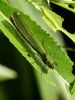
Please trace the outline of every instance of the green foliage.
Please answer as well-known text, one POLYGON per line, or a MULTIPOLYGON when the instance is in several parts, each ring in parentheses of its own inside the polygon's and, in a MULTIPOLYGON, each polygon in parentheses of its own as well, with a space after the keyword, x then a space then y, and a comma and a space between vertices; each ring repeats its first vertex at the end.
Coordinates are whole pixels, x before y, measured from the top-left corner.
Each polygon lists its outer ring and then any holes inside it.
MULTIPOLYGON (((62 44, 60 39, 58 42, 58 39, 57 41, 58 35, 61 39, 62 37, 58 31, 60 31, 68 37, 75 43, 75 34, 73 34, 69 33, 66 29, 63 28, 62 25, 64 19, 60 16, 58 15, 50 9, 49 8, 49 2, 51 2, 55 4, 65 8, 73 12, 74 12, 75 9, 69 8, 68 4, 74 4, 75 2, 75 1, 57 0, 52 0, 48 1, 48 6, 46 1, 43 4, 43 0, 36 1, 34 0, 29 1, 27 0, 6 0, 6 2, 1 1, 0 4, 0 28, 1 30, 4 34, 9 40, 18 50, 26 59, 38 72, 42 73, 42 75, 49 83, 50 84, 54 86, 62 82, 58 82, 56 81, 60 81, 61 78, 64 82, 65 85, 65 82, 67 86, 75 80, 75 78, 73 74, 72 73, 72 69, 73 63, 69 57, 68 56, 66 52, 59 44, 62 44), (20 32, 26 31, 22 34, 27 34, 28 39, 29 37, 29 41, 28 43, 20 34, 19 36, 19 32, 16 28, 12 23, 10 20, 10 16, 13 16, 14 12, 18 12, 20 14, 23 24, 24 24, 28 25, 24 27, 28 27, 31 31, 32 33, 31 35, 28 34, 28 30, 23 30, 23 28, 19 23, 19 26, 16 18, 16 22, 18 26, 18 29, 20 29, 20 32), (38 54, 39 54, 33 47, 29 42, 31 42, 34 46, 34 39, 38 45, 38 47, 36 44, 36 48, 40 51, 40 47, 44 51, 47 56, 47 59, 55 66, 54 69, 50 68, 49 67, 41 58, 38 54), (43 73, 43 69, 46 70, 48 71, 44 73, 43 73), (31 38, 31 36, 32 34, 33 38, 31 38), (30 56, 27 55, 30 54, 30 56), (56 66, 55 64, 56 62, 56 66)), ((73 87, 75 86, 72 86, 73 89, 74 89, 73 87)), ((75 92, 74 91, 74 90, 71 91, 75 92)), ((69 99, 64 99, 67 100, 69 99)), ((67 94, 67 91, 66 92, 67 94)))

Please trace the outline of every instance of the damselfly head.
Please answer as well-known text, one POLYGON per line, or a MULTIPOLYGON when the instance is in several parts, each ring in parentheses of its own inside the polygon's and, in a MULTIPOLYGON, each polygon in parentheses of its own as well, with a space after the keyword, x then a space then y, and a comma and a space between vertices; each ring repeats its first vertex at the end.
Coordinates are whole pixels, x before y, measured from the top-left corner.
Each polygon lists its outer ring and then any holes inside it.
POLYGON ((53 69, 55 68, 56 63, 48 62, 48 66, 53 69))
POLYGON ((47 54, 44 54, 42 57, 42 61, 49 67, 53 69, 54 69, 57 64, 56 62, 53 62, 48 59, 47 54))
POLYGON ((73 9, 75 8, 75 4, 69 4, 68 6, 73 9))
POLYGON ((31 56, 28 52, 28 55, 27 53, 28 57, 32 57, 31 56))

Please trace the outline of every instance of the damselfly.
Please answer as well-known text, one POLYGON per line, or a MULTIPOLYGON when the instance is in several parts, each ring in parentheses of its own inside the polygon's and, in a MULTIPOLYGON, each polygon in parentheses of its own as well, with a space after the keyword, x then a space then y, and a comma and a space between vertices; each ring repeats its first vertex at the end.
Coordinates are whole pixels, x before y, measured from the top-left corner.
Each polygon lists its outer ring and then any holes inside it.
POLYGON ((10 17, 11 21, 15 27, 17 31, 18 31, 22 38, 26 40, 29 45, 36 51, 44 63, 45 64, 49 67, 53 69, 54 69, 55 64, 49 60, 47 54, 45 52, 44 48, 41 48, 43 47, 39 44, 41 43, 38 43, 37 38, 36 40, 33 36, 33 33, 31 29, 30 29, 25 21, 26 20, 23 20, 21 15, 18 13, 16 11, 12 17, 10 17))

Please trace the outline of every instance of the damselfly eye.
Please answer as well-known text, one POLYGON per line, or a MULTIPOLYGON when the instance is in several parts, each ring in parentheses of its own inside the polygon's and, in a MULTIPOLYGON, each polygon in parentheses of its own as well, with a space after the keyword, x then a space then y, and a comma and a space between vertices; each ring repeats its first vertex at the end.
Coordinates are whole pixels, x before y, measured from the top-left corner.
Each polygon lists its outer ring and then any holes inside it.
POLYGON ((74 9, 75 5, 73 4, 69 4, 68 6, 73 9, 74 9))
POLYGON ((32 55, 28 54, 27 53, 28 57, 32 57, 30 56, 32 55))

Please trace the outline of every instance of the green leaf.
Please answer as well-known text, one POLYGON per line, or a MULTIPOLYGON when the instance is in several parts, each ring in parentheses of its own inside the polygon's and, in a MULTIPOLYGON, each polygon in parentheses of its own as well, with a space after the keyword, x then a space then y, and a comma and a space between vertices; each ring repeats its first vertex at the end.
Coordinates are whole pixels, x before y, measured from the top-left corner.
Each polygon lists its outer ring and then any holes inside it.
POLYGON ((42 7, 40 7, 44 15, 44 17, 43 18, 46 23, 52 30, 57 31, 55 30, 60 30, 60 29, 62 26, 63 18, 62 18, 55 13, 51 11, 46 8, 41 6, 42 7))
POLYGON ((63 77, 64 75, 64 79, 66 75, 67 78, 65 79, 70 78, 68 76, 69 74, 73 76, 71 78, 70 81, 73 77, 74 79, 74 77, 71 72, 72 70, 71 66, 73 66, 70 64, 73 64, 68 57, 64 51, 63 52, 59 46, 57 46, 57 45, 53 40, 50 36, 49 38, 49 35, 44 32, 46 31, 43 31, 43 30, 39 28, 39 26, 36 27, 35 22, 31 22, 33 21, 29 20, 29 17, 27 16, 23 16, 25 17, 21 17, 25 20, 26 23, 27 21, 28 25, 33 32, 35 34, 33 34, 40 42, 42 46, 42 42, 44 39, 44 45, 43 45, 48 55, 49 53, 50 57, 50 58, 52 61, 57 63, 57 67, 55 68, 63 77), (66 68, 66 72, 65 70, 66 68))
POLYGON ((69 90, 70 88, 70 93, 73 95, 75 91, 75 79, 74 81, 70 83, 70 87, 69 90))
MULTIPOLYGON (((49 57, 52 62, 56 62, 57 63, 57 67, 54 68, 59 72, 59 75, 57 74, 55 70, 51 70, 51 68, 48 68, 49 73, 47 74, 49 75, 45 74, 44 75, 44 79, 45 77, 47 81, 47 78, 50 84, 53 83, 54 79, 53 77, 57 76, 59 77, 61 74, 61 77, 62 76, 69 82, 73 81, 74 79, 74 77, 71 72, 72 68, 71 67, 73 64, 69 59, 64 51, 62 51, 60 47, 59 48, 50 36, 49 38, 49 35, 44 32, 46 31, 44 31, 38 26, 37 26, 35 22, 31 21, 29 17, 25 15, 23 15, 23 20, 28 23, 28 25, 32 31, 33 32, 33 36, 37 38, 41 44, 42 46, 42 40, 46 41, 44 43, 44 47, 48 55, 50 55, 49 57), (49 54, 52 54, 53 51, 54 57, 49 54), (58 50, 57 51, 57 52, 54 51, 58 50)), ((7 19, 1 12, 0 15, 0 27, 1 29, 8 38, 9 38, 10 42, 14 44, 14 45, 22 54, 34 67, 35 68, 39 71, 41 71, 40 66, 43 67, 41 66, 45 66, 44 65, 39 58, 37 54, 36 55, 33 53, 31 53, 32 55, 31 59, 27 54, 29 54, 25 51, 28 50, 29 46, 27 48, 27 44, 26 47, 24 43, 18 35, 14 28, 13 27, 7 19), (6 20, 9 22, 8 27, 6 23, 5 26, 2 22, 5 20, 6 20), (32 58, 32 57, 35 59, 34 61, 32 58), (38 66, 37 64, 38 61, 38 66)))
POLYGON ((48 8, 41 7, 42 10, 45 16, 44 15, 44 19, 47 24, 52 30, 57 31, 55 30, 60 30, 62 32, 66 35, 75 43, 75 34, 72 34, 70 33, 62 27, 62 25, 63 19, 59 16, 53 12, 47 9, 48 8))
POLYGON ((11 15, 12 15, 12 14, 14 11, 15 10, 8 5, 7 4, 6 2, 0 0, 0 11, 2 11, 7 17, 11 15))
POLYGON ((72 100, 74 100, 75 98, 75 91, 74 94, 72 96, 72 100))
POLYGON ((36 3, 41 4, 42 2, 42 0, 30 0, 36 3))

